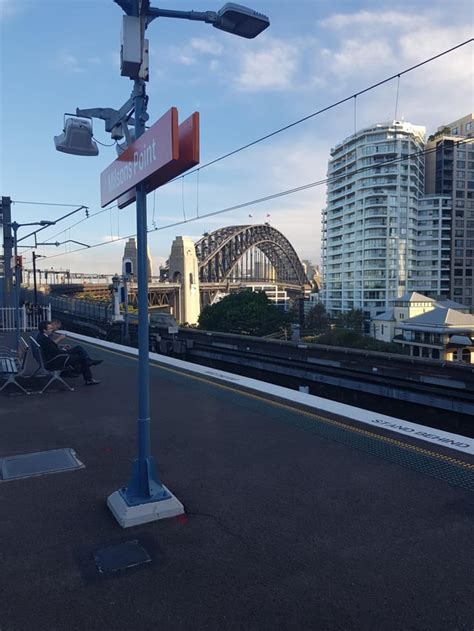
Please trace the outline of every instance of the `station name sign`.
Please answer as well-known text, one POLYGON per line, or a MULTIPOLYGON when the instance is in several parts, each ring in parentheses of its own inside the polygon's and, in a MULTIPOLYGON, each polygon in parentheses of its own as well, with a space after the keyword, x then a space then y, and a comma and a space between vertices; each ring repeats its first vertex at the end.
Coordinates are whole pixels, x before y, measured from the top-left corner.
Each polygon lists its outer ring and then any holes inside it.
POLYGON ((135 201, 135 187, 143 181, 146 185, 146 193, 150 192, 199 163, 199 115, 197 111, 180 125, 178 123, 178 109, 172 107, 100 174, 101 207, 106 206, 117 198, 120 209, 135 201))
POLYGON ((101 207, 105 206, 165 167, 170 165, 179 158, 179 143, 178 114, 177 109, 173 107, 168 111, 101 173, 101 207))
MULTIPOLYGON (((194 112, 191 116, 179 125, 178 132, 178 142, 179 154, 178 158, 161 167, 148 177, 145 184, 147 193, 152 191, 173 179, 199 163, 199 112, 194 112)), ((117 202, 118 208, 123 208, 131 203, 135 201, 135 188, 132 188, 119 197, 117 202)))

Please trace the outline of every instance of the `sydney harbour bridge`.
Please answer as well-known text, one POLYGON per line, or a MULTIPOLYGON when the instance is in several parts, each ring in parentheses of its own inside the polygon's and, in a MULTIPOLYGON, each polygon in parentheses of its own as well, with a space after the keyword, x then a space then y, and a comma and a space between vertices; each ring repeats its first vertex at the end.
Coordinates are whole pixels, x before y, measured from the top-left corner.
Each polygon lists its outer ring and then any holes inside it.
MULTIPOLYGON (((172 253, 159 278, 151 278, 149 286, 149 307, 154 308, 164 308, 177 315, 179 320, 183 321, 182 312, 186 299, 184 294, 191 285, 199 290, 199 309, 228 293, 246 287, 285 292, 291 298, 302 296, 310 287, 303 265, 291 243, 280 231, 266 223, 259 225, 244 225, 228 226, 203 235, 196 243, 186 246, 185 237, 178 237, 173 244, 172 253), (182 263, 186 258, 187 254, 194 262, 194 267, 182 263), (173 249, 178 239, 182 248, 173 255, 173 249)), ((49 270, 46 280, 51 294, 61 294, 81 298, 85 293, 92 297, 106 301, 110 299, 109 277, 105 275, 85 274, 69 272, 59 271, 49 270)), ((128 287, 129 304, 136 305, 136 286, 132 281, 128 287)), ((28 284, 32 286, 27 269, 28 284)))

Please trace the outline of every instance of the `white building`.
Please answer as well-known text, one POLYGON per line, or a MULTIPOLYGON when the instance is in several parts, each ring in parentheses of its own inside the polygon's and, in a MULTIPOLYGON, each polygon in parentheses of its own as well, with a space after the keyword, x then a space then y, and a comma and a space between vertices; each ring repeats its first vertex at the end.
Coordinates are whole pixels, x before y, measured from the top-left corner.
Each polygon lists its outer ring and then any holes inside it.
POLYGON ((423 292, 427 296, 449 298, 451 282, 450 277, 451 241, 452 231, 452 201, 449 196, 431 195, 420 199, 418 204, 417 223, 417 232, 414 262, 408 282, 408 289, 423 292))
POLYGON ((424 140, 425 128, 404 122, 394 121, 371 126, 354 134, 332 149, 328 169, 327 205, 323 212, 323 266, 324 282, 323 301, 328 312, 334 315, 354 308, 364 310, 367 317, 383 312, 394 298, 408 290, 408 281, 416 264, 418 199, 423 196, 424 161, 422 152, 424 140))
POLYGON ((278 284, 264 283, 255 283, 251 284, 247 283, 242 283, 240 286, 240 290, 250 290, 253 292, 264 291, 270 302, 274 305, 281 308, 286 311, 289 309, 289 297, 287 291, 284 289, 279 288, 278 284))
POLYGON ((474 363, 474 317, 468 313, 468 307, 449 300, 442 300, 438 301, 416 292, 410 292, 396 299, 393 303, 393 307, 373 318, 370 327, 370 333, 375 339, 386 342, 395 342, 408 351, 411 356, 452 361, 459 361, 474 363))

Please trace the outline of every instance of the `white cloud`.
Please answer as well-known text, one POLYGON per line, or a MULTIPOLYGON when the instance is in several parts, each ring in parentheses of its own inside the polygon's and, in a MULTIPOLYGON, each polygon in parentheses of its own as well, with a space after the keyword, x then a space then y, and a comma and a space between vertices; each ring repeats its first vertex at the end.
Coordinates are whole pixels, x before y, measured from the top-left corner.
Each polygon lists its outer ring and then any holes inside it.
POLYGON ((102 237, 101 241, 105 243, 109 243, 119 241, 120 239, 120 243, 124 244, 126 242, 118 235, 106 235, 102 237))
POLYGON ((177 61, 183 65, 190 66, 195 64, 196 63, 196 59, 188 55, 184 54, 181 54, 177 56, 177 61))
POLYGON ((298 68, 299 56, 299 51, 296 45, 275 40, 267 39, 259 51, 245 51, 241 58, 241 70, 235 82, 237 87, 245 91, 276 90, 283 90, 291 87, 298 68))
POLYGON ((191 41, 191 47, 196 51, 201 53, 208 54, 216 56, 221 55, 223 51, 223 47, 220 43, 216 41, 211 39, 207 39, 193 38, 191 41))
POLYGON ((341 48, 336 51, 332 51, 328 49, 321 51, 322 56, 327 59, 331 72, 338 77, 356 73, 360 76, 361 73, 365 74, 373 69, 375 60, 377 68, 389 67, 393 64, 394 52, 386 40, 382 39, 367 41, 363 39, 346 39, 343 43, 341 48))
MULTIPOLYGON (((395 11, 360 11, 352 13, 332 15, 318 24, 331 31, 329 45, 315 54, 314 61, 315 71, 326 81, 329 89, 327 93, 336 99, 348 95, 382 79, 419 63, 472 37, 470 25, 453 15, 450 19, 439 10, 425 10, 408 14, 395 11)), ((471 111, 473 99, 472 64, 472 43, 431 62, 400 77, 397 117, 403 117, 413 123, 426 125, 428 131, 439 126, 445 121, 451 121, 471 111)), ((394 118, 397 81, 393 81, 363 95, 357 99, 357 127, 394 118)), ((340 108, 344 129, 349 132, 348 120, 353 112, 353 102, 340 108)))
POLYGON ((371 28, 377 28, 383 25, 400 28, 411 28, 414 22, 413 15, 394 11, 379 11, 375 12, 363 10, 355 13, 337 14, 332 15, 318 22, 321 27, 337 31, 348 28, 352 29, 355 27, 368 26, 371 28))
POLYGON ((56 66, 69 72, 80 73, 85 71, 85 66, 81 65, 78 58, 70 53, 63 52, 58 55, 55 61, 56 66))
POLYGON ((204 55, 219 56, 223 52, 223 48, 221 44, 211 39, 207 40, 197 38, 193 38, 185 52, 182 47, 174 46, 169 47, 168 52, 169 58, 176 63, 186 66, 191 66, 196 64, 199 60, 200 55, 204 55))

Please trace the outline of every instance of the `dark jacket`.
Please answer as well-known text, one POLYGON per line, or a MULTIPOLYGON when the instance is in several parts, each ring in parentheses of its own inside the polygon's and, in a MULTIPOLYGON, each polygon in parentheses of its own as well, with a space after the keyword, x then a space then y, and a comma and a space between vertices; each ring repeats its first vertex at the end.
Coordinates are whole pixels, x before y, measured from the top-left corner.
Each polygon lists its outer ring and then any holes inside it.
POLYGON ((46 363, 50 361, 57 356, 64 354, 64 353, 52 339, 46 335, 40 332, 37 336, 36 340, 41 348, 44 360, 46 363))

